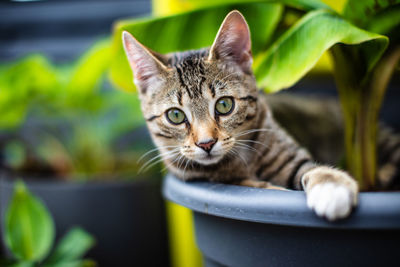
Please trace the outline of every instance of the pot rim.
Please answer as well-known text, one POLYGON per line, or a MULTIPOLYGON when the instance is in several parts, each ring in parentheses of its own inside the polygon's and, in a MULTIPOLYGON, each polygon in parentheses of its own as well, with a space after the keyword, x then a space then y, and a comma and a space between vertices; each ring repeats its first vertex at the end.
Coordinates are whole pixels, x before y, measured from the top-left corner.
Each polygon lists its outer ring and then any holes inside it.
POLYGON ((359 194, 359 203, 348 218, 333 222, 320 218, 306 206, 306 199, 304 191, 285 191, 269 189, 264 189, 202 181, 195 181, 185 182, 168 173, 163 182, 163 194, 166 199, 188 208, 194 211, 211 215, 233 219, 260 223, 304 227, 346 229, 393 229, 400 230, 400 192, 363 192, 359 194))

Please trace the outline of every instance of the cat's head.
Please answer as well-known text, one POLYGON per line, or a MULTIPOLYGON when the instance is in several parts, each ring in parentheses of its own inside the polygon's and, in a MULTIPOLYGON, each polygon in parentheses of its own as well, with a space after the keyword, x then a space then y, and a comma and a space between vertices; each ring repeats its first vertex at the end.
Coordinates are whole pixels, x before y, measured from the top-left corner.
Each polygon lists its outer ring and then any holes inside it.
POLYGON ((251 68, 252 60, 250 34, 248 26, 243 16, 237 11, 231 11, 223 22, 211 47, 206 49, 174 53, 162 55, 152 51, 140 44, 133 36, 126 32, 123 33, 123 44, 134 75, 134 81, 139 91, 143 113, 154 141, 159 148, 166 162, 172 164, 179 164, 183 161, 191 161, 203 165, 215 164, 225 157, 234 156, 244 145, 238 141, 244 133, 254 125, 257 113, 257 88, 251 68))

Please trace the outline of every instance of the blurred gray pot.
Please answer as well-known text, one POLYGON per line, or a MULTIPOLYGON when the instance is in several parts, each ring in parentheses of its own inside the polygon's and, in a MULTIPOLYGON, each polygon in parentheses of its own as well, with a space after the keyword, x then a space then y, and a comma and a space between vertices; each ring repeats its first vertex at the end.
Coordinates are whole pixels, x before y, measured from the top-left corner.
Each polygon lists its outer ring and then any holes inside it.
MULTIPOLYGON (((160 193, 160 179, 154 177, 147 179, 136 179, 132 182, 100 182, 78 183, 54 181, 44 181, 25 180, 26 184, 33 193, 44 201, 55 221, 57 237, 64 235, 72 226, 79 225, 96 237, 97 244, 90 252, 88 256, 93 259, 101 266, 169 266, 169 261, 165 214, 165 206, 160 193)), ((1 225, 3 229, 5 211, 13 191, 13 180, 4 176, 0 181, 0 213, 1 225)))

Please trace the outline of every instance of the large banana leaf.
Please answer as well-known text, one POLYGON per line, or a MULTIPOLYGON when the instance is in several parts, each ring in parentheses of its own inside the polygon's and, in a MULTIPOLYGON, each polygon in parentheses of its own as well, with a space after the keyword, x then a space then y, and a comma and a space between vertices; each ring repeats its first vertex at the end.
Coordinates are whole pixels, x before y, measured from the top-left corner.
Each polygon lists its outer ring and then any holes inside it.
POLYGON ((283 6, 275 3, 255 3, 244 5, 230 5, 211 8, 170 16, 158 18, 137 20, 124 20, 117 23, 115 27, 113 45, 113 52, 110 75, 116 85, 130 91, 134 90, 133 79, 131 71, 122 46, 121 35, 123 30, 130 32, 141 42, 146 46, 158 52, 165 53, 175 51, 181 51, 191 49, 195 49, 211 45, 224 18, 231 10, 236 9, 242 12, 246 18, 251 29, 252 47, 255 54, 263 50, 273 34, 282 14, 283 6))
POLYGON ((273 44, 254 68, 259 85, 271 93, 291 86, 295 83, 313 67, 324 52, 336 44, 341 43, 351 45, 357 45, 361 49, 360 55, 364 60, 366 69, 360 71, 366 73, 371 69, 380 57, 387 46, 388 40, 386 37, 359 29, 337 15, 327 10, 320 10, 310 12, 299 21, 273 44))

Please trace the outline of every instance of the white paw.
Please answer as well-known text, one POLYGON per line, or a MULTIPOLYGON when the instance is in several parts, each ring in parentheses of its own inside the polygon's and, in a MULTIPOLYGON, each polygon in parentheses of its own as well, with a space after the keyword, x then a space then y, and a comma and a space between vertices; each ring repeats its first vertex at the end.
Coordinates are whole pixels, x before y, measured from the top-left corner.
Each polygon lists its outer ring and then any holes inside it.
POLYGON ((312 187, 307 194, 307 203, 308 207, 314 210, 318 216, 325 217, 329 220, 333 221, 338 219, 347 217, 351 213, 352 208, 355 204, 354 196, 349 188, 343 185, 338 184, 331 182, 325 182, 327 183, 318 184, 312 187))

